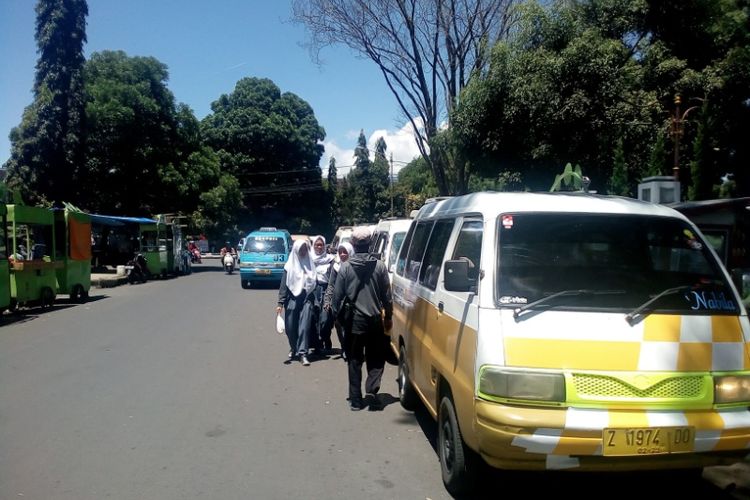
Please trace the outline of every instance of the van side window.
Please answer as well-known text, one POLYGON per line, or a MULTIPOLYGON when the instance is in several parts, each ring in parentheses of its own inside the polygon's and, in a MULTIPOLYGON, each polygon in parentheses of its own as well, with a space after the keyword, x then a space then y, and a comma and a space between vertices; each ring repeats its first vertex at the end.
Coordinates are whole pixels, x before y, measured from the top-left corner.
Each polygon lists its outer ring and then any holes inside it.
POLYGON ((412 239, 412 243, 409 249, 408 255, 406 260, 405 277, 415 282, 419 275, 421 263, 432 227, 434 223, 433 221, 422 221, 417 224, 412 239))
POLYGON ((397 256, 400 250, 402 244, 406 235, 407 234, 403 232, 399 232, 394 234, 392 238, 391 249, 389 256, 388 269, 391 270, 392 266, 395 264, 397 256))
POLYGON ((396 272, 399 276, 403 276, 406 265, 406 261, 408 252, 412 238, 416 228, 416 223, 410 227, 399 251, 398 259, 397 261, 396 272))
POLYGON ((480 262, 482 238, 483 224, 481 220, 469 220, 464 222, 459 233, 451 260, 457 260, 461 259, 469 261, 469 268, 468 277, 472 280, 476 280, 478 277, 480 262))
POLYGON ((436 222, 432 231, 424 258, 422 264, 419 277, 419 283, 433 290, 436 288, 440 271, 448 242, 454 226, 454 219, 444 219, 436 222))

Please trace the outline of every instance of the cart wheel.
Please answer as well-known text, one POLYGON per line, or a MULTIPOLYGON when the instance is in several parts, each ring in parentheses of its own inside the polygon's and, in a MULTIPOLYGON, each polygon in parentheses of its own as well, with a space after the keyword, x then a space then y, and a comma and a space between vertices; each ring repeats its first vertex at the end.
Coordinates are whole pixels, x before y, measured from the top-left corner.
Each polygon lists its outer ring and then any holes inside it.
POLYGON ((81 291, 81 302, 85 302, 88 300, 89 296, 89 292, 86 290, 82 288, 81 291))
POLYGON ((16 299, 11 299, 9 304, 8 309, 9 312, 14 314, 18 313, 18 303, 16 299))
POLYGON ((80 303, 84 302, 87 295, 82 285, 78 284, 74 286, 70 297, 73 302, 80 303))
POLYGON ((51 308, 54 303, 55 295, 51 288, 47 287, 43 287, 41 295, 41 305, 42 309, 51 308))

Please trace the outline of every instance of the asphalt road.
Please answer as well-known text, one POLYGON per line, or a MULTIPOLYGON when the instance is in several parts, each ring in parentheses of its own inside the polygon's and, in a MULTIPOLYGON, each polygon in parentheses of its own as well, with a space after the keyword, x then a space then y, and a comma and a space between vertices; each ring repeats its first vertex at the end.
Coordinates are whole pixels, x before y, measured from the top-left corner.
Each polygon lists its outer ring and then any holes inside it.
MULTIPOLYGON (((226 276, 217 262, 205 260, 190 276, 106 289, 91 289, 91 301, 80 306, 59 301, 52 310, 4 316, 0 323, 0 500, 194 499, 449 499, 442 484, 435 446, 436 426, 423 410, 413 414, 401 409, 396 399, 395 367, 387 366, 382 389, 387 404, 382 411, 350 412, 346 400, 346 368, 342 359, 311 360, 313 365, 285 364, 288 348, 285 338, 274 333, 275 288, 241 290, 238 274, 226 276)), ((537 498, 568 493, 585 498, 684 495, 717 498, 732 498, 700 477, 675 474, 487 473, 481 482, 487 499, 508 495, 508 486, 537 498)))

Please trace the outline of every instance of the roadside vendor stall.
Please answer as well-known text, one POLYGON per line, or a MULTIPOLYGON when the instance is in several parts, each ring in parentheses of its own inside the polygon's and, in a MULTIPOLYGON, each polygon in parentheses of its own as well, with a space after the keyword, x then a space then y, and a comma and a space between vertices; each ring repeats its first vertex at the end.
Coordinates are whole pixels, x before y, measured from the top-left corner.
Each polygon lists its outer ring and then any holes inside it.
POLYGON ((146 258, 148 270, 153 275, 167 276, 168 265, 167 236, 166 223, 151 219, 140 219, 139 224, 141 252, 146 258))
POLYGON ((7 209, 4 204, 0 204, 0 218, 2 222, 0 226, 0 313, 8 308, 11 302, 9 268, 7 241, 7 209))
POLYGON ((22 305, 37 304, 43 308, 52 307, 56 296, 57 282, 56 269, 62 265, 56 260, 55 245, 53 234, 54 226, 54 214, 50 209, 11 204, 7 206, 7 218, 10 271, 10 299, 9 309, 13 310, 22 305))
POLYGON ((61 264, 56 270, 57 276, 57 292, 68 295, 73 302, 84 302, 88 297, 91 284, 91 265, 92 249, 91 215, 68 208, 54 211, 55 227, 55 247, 58 259, 61 264))

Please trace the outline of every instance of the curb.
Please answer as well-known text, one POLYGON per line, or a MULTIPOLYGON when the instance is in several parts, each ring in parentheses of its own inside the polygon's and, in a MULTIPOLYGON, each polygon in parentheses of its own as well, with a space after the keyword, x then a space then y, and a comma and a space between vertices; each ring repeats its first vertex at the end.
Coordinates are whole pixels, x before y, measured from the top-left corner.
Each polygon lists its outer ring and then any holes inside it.
POLYGON ((119 276, 115 277, 111 277, 96 279, 92 279, 91 284, 92 286, 96 286, 98 288, 110 288, 125 284, 128 282, 127 276, 119 276))

